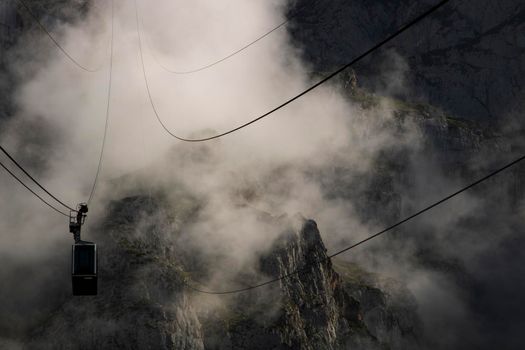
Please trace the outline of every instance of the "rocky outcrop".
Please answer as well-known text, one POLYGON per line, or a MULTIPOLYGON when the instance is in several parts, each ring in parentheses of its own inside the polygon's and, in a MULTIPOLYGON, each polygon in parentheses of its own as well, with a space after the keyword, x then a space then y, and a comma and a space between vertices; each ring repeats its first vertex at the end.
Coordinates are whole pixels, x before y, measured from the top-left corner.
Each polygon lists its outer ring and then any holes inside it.
MULTIPOLYGON (((365 118, 371 119, 366 112, 377 110, 390 115, 379 128, 387 128, 390 135, 394 135, 402 141, 380 150, 374 156, 372 170, 364 174, 355 174, 350 165, 341 162, 333 169, 322 169, 317 180, 322 183, 328 196, 353 201, 363 221, 374 221, 382 225, 394 222, 400 218, 404 206, 402 197, 410 197, 410 190, 418 182, 415 178, 422 169, 432 168, 450 181, 461 183, 468 183, 501 166, 503 158, 509 161, 517 157, 523 148, 519 130, 503 130, 493 125, 461 118, 450 114, 438 107, 425 103, 409 102, 373 93, 356 83, 356 75, 352 70, 337 78, 336 82, 340 90, 365 118), (378 217, 383 218, 377 222, 378 217)), ((519 165, 492 180, 498 183, 515 204, 525 196, 525 181, 521 175, 525 170, 525 165, 519 165)), ((372 127, 370 133, 376 132, 372 127)))
POLYGON ((277 241, 273 252, 268 256, 262 259, 261 270, 272 277, 292 275, 288 278, 281 280, 283 312, 281 319, 281 337, 289 345, 296 343, 309 345, 300 347, 306 349, 319 349, 350 348, 363 339, 369 342, 374 340, 367 332, 361 320, 359 302, 353 298, 345 291, 341 278, 333 269, 331 261, 327 257, 316 223, 312 220, 307 220, 299 232, 288 232, 277 241))
POLYGON ((260 273, 269 278, 292 274, 276 284, 245 293, 221 299, 221 307, 202 305, 195 301, 195 292, 185 287, 192 277, 185 273, 184 262, 179 259, 181 247, 177 247, 171 237, 177 230, 173 224, 190 217, 197 207, 190 205, 175 218, 162 209, 169 205, 161 200, 137 196, 125 198, 112 204, 96 238, 100 248, 99 293, 97 297, 71 297, 46 321, 34 331, 32 338, 25 346, 29 349, 295 349, 378 349, 387 345, 393 349, 407 349, 407 344, 414 345, 418 335, 419 322, 411 303, 395 304, 387 292, 372 284, 372 279, 358 281, 356 275, 364 273, 345 269, 343 277, 334 270, 314 221, 307 219, 299 230, 290 229, 283 233, 269 252, 260 258, 260 273))
POLYGON ((201 327, 190 301, 190 296, 184 288, 182 271, 167 240, 167 222, 159 202, 154 202, 145 197, 130 197, 112 204, 107 217, 94 238, 99 245, 99 295, 95 297, 71 297, 39 328, 27 346, 30 349, 203 349, 201 327))
POLYGON ((345 289, 350 296, 359 302, 363 323, 372 336, 385 346, 394 349, 408 349, 419 348, 423 332, 422 325, 417 312, 417 304, 411 293, 400 283, 391 279, 384 279, 365 271, 357 265, 339 260, 336 260, 334 264, 335 269, 343 279, 345 289))
POLYGON ((356 265, 337 260, 334 266, 328 258, 316 224, 313 220, 306 220, 299 231, 287 230, 275 243, 269 254, 260 258, 260 269, 269 279, 285 276, 273 289, 267 286, 254 294, 240 295, 235 301, 228 304, 229 310, 200 316, 203 323, 204 342, 207 349, 379 349, 386 347, 392 349, 406 349, 417 348, 422 334, 422 326, 417 314, 417 306, 409 291, 398 283, 391 280, 381 282, 377 276, 367 273, 356 265))
MULTIPOLYGON (((240 299, 251 299, 249 303, 238 302, 233 308, 234 317, 241 321, 227 324, 220 330, 227 342, 220 344, 215 343, 209 348, 261 349, 349 349, 366 344, 370 348, 377 348, 379 344, 374 337, 370 335, 361 319, 359 302, 350 296, 344 288, 342 280, 334 270, 331 261, 327 258, 325 249, 315 222, 309 219, 298 232, 291 230, 284 233, 267 256, 262 257, 260 262, 261 272, 272 278, 291 275, 279 281, 274 287, 266 286, 257 299, 249 296, 240 299), (270 315, 265 311, 271 306, 270 315)), ((220 322, 221 315, 213 315, 206 322, 216 324, 220 322)), ((205 334, 205 337, 220 338, 217 333, 205 334)))

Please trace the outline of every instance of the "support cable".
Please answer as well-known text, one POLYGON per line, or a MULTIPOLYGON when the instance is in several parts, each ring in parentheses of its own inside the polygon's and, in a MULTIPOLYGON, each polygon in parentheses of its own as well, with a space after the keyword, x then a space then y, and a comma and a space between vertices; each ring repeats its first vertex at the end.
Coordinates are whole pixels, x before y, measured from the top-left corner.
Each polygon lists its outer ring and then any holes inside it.
POLYGON ((30 179, 41 189, 52 198, 66 208, 72 211, 77 211, 70 206, 66 204, 51 193, 42 185, 31 175, 26 171, 24 167, 15 160, 7 151, 4 147, 0 145, 0 151, 2 151, 20 170, 30 179))
POLYGON ((114 0, 111 0, 111 32, 110 51, 109 74, 108 84, 107 99, 105 121, 104 132, 101 147, 97 169, 96 173, 90 193, 87 204, 90 205, 94 195, 101 168, 106 141, 107 137, 107 133, 109 121, 110 103, 111 98, 112 78, 113 55, 114 37, 114 0))
POLYGON ((52 205, 44 199, 38 194, 29 187, 18 177, 11 171, 0 161, 0 166, 5 170, 15 179, 29 191, 39 199, 45 204, 56 212, 64 216, 69 217, 69 215, 68 214, 63 212, 52 205))
MULTIPOLYGON (((94 195, 101 168, 105 146, 109 119, 110 103, 112 80, 113 49, 114 27, 114 2, 112 1, 111 30, 111 50, 109 66, 109 80, 107 98, 106 112, 104 132, 98 164, 96 173, 90 193, 88 201, 89 205, 94 195)), ((77 212, 77 210, 66 204, 50 192, 38 181, 18 162, 11 155, 4 147, 0 145, 0 151, 4 153, 19 169, 41 189, 52 198, 66 208, 73 212, 77 212)), ((2 164, 2 167, 7 171, 25 187, 35 195, 42 201, 56 211, 63 215, 70 216, 55 208, 43 199, 26 185, 2 164)))
POLYGON ((316 88, 323 84, 369 55, 430 15, 450 1, 451 0, 443 0, 411 21, 404 25, 394 33, 373 46, 357 57, 350 62, 346 64, 297 95, 269 111, 258 117, 227 131, 209 137, 201 138, 188 138, 179 136, 168 129, 160 117, 153 101, 147 77, 144 61, 141 36, 139 28, 139 20, 137 0, 135 0, 136 23, 143 74, 148 97, 155 116, 162 127, 169 135, 178 140, 186 142, 203 142, 219 138, 235 132, 259 121, 265 118, 284 107, 305 95, 316 88))
POLYGON ((307 269, 313 265, 322 263, 329 260, 334 257, 344 253, 388 232, 401 225, 430 210, 483 182, 511 167, 517 164, 525 159, 525 155, 524 155, 494 171, 449 195, 420 210, 390 226, 354 244, 340 250, 324 258, 311 263, 307 263, 302 267, 289 273, 280 276, 262 283, 242 288, 223 291, 213 291, 196 288, 190 284, 185 280, 184 282, 187 287, 192 290, 199 293, 219 295, 233 294, 247 291, 262 287, 282 280, 298 274, 302 272, 308 272, 307 269))
POLYGON ((283 27, 291 21, 298 13, 295 13, 279 24, 255 39, 249 42, 243 46, 227 55, 217 60, 196 68, 185 70, 171 69, 169 68, 158 60, 152 48, 149 44, 144 30, 144 22, 142 19, 142 32, 144 35, 146 45, 150 50, 150 52, 156 63, 164 70, 170 73, 179 75, 183 75, 190 74, 198 72, 205 70, 225 61, 247 49, 258 42, 265 38, 274 32, 283 27))
POLYGON ((89 68, 81 64, 66 51, 62 46, 44 26, 26 3, 24 0, 17 0, 26 10, 32 19, 36 22, 38 26, 50 39, 61 52, 74 64, 79 68, 85 71, 92 73, 100 71, 102 67, 102 65, 95 69, 89 68))

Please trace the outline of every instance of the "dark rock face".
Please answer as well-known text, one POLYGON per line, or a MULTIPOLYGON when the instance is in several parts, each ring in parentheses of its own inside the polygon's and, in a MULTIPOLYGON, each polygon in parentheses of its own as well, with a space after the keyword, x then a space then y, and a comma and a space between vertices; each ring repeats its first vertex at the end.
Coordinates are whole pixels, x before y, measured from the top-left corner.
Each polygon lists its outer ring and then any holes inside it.
POLYGON ((137 197, 125 199, 112 205, 109 211, 109 216, 96 240, 99 245, 99 295, 95 297, 77 297, 68 299, 36 333, 33 339, 26 347, 32 349, 203 349, 202 337, 198 320, 183 286, 180 271, 173 267, 173 257, 170 252, 165 250, 166 239, 162 232, 166 223, 159 218, 161 212, 158 206, 144 198, 137 197))
POLYGON ((44 325, 39 328, 27 348, 35 349, 203 349, 202 336, 198 319, 190 303, 188 294, 183 287, 183 277, 172 251, 165 248, 169 243, 165 236, 167 223, 162 217, 163 213, 159 206, 144 197, 132 197, 113 204, 96 240, 99 245, 99 294, 95 297, 72 297, 63 304, 44 325))
POLYGON ((0 97, 0 127, 3 120, 10 112, 12 108, 10 100, 10 96, 12 92, 13 79, 6 69, 6 64, 7 50, 13 45, 15 38, 19 26, 15 3, 14 1, 7 0, 0 3, 0 92, 2 93, 2 97, 0 97))
POLYGON ((299 231, 288 230, 276 241, 269 255, 261 257, 260 268, 269 278, 290 275, 276 284, 272 289, 261 289, 251 295, 242 295, 230 305, 229 316, 235 322, 224 322, 225 317, 219 313, 206 315, 203 319, 204 344, 207 349, 349 349, 380 349, 386 346, 392 349, 405 349, 416 348, 422 331, 415 304, 408 291, 397 287, 389 291, 376 285, 370 274, 366 280, 357 277, 365 273, 357 266, 338 261, 335 268, 328 258, 316 224, 313 220, 307 220, 299 231))
POLYGON ((10 0, 4 0, 0 5, 0 61, 3 57, 4 50, 10 47, 14 40, 14 36, 16 32, 18 25, 16 9, 15 2, 10 0))
MULTIPOLYGON (((417 314, 417 306, 416 302, 409 291, 401 285, 395 281, 390 280, 384 281, 380 288, 378 281, 355 280, 355 271, 354 278, 350 277, 344 284, 346 290, 354 299, 359 300, 363 323, 373 337, 386 346, 395 349, 406 349, 419 348, 422 333, 423 335, 422 325, 417 314)), ((336 269, 344 276, 345 272, 354 270, 358 267, 342 262, 338 262, 336 269)))
POLYGON ((291 276, 280 281, 278 286, 268 292, 277 304, 273 314, 270 319, 258 327, 250 327, 250 324, 255 324, 261 310, 247 309, 239 305, 236 311, 246 318, 245 322, 227 329, 235 349, 251 348, 256 349, 339 349, 352 348, 360 344, 368 344, 374 348, 378 346, 377 342, 367 331, 361 320, 359 302, 353 298, 344 290, 341 278, 333 269, 321 239, 315 221, 307 220, 300 232, 288 231, 277 242, 269 255, 261 258, 261 271, 271 277, 276 277, 291 274, 291 276), (259 343, 257 339, 264 340, 259 343))
POLYGON ((268 254, 260 258, 260 270, 269 278, 300 271, 274 285, 224 299, 224 309, 202 307, 195 304, 195 292, 184 287, 187 276, 184 272, 184 263, 178 259, 178 250, 169 237, 173 233, 172 218, 161 209, 166 203, 153 201, 144 197, 130 197, 112 204, 97 240, 100 248, 99 296, 93 297, 71 297, 45 322, 34 333, 31 339, 26 345, 28 349, 300 349, 378 349, 387 344, 393 349, 405 349, 416 344, 419 321, 415 316, 415 307, 410 303, 399 303, 396 309, 387 293, 367 282, 352 280, 356 273, 347 269, 343 278, 334 270, 314 221, 308 219, 299 231, 290 230, 284 233, 268 254))
MULTIPOLYGON (((386 51, 380 51, 355 68, 362 85, 368 88, 384 90, 393 95, 408 95, 444 108, 456 115, 473 120, 499 119, 512 112, 519 111, 523 100, 525 83, 525 6, 521 0, 505 0, 496 2, 482 1, 452 2, 394 41, 386 51), (405 91, 397 82, 404 71, 408 80, 409 91, 405 91), (407 67, 395 56, 406 61, 407 67)), ((408 21, 432 6, 436 1, 409 1, 405 0, 387 1, 352 1, 338 0, 327 2, 312 0, 297 0, 292 10, 298 12, 290 31, 294 40, 304 53, 304 57, 318 71, 329 71, 349 61, 394 31, 408 21)))
MULTIPOLYGON (((101 249, 100 294, 97 298, 63 299, 60 307, 36 330, 27 345, 29 349, 113 348, 190 349, 370 349, 388 347, 395 349, 417 348, 422 331, 415 304, 409 292, 394 281, 384 281, 364 275, 359 267, 326 259, 326 251, 314 222, 308 220, 301 229, 287 231, 275 244, 274 249, 260 259, 260 270, 271 279, 302 268, 301 272, 270 287, 226 299, 224 310, 196 307, 193 293, 184 288, 189 263, 180 259, 181 249, 170 238, 176 231, 172 224, 173 219, 161 210, 167 203, 153 203, 143 197, 131 197, 114 203, 96 241, 101 249)), ((515 1, 503 1, 475 9, 470 19, 468 4, 460 4, 450 13, 437 14, 428 26, 409 34, 396 51, 409 62, 408 78, 429 100, 470 119, 489 118, 502 111, 510 110, 523 85, 522 31, 523 6, 515 1)), ((346 1, 309 4, 309 0, 299 0, 306 5, 304 15, 298 16, 292 33, 317 71, 327 70, 353 56, 373 41, 377 40, 429 5, 429 1, 413 4, 408 1, 359 3, 346 1)), ((425 141, 423 155, 431 154, 447 176, 469 180, 485 172, 482 168, 465 166, 472 158, 489 153, 508 154, 514 151, 510 143, 497 134, 426 105, 396 105, 396 122, 401 130, 405 119, 416 124, 425 141)), ((357 200, 363 222, 378 217, 391 224, 406 210, 398 186, 414 182, 410 159, 414 155, 409 148, 381 152, 374 171, 358 181, 365 189, 357 200)), ((374 67, 381 63, 387 73, 398 69, 389 55, 382 55, 357 67, 359 83, 369 88, 387 89, 388 81, 375 82, 374 67)), ((525 195, 524 166, 494 180, 495 186, 505 190, 511 189, 514 200, 517 204, 525 195)), ((330 196, 350 199, 354 192, 344 180, 347 170, 343 164, 330 176, 323 176, 330 196)), ((432 257, 421 252, 418 262, 443 271, 443 256, 432 257)), ((371 100, 362 96, 354 77, 346 85, 350 87, 354 101, 366 107, 371 100)), ((494 318, 503 317, 498 304, 492 303, 494 318)), ((183 220, 187 219, 188 213, 179 213, 183 220)), ((454 266, 450 274, 460 275, 454 266)), ((495 267, 487 261, 487 270, 495 267)), ((496 270, 492 275, 503 279, 496 270)), ((508 311, 515 310, 509 301, 508 311)))

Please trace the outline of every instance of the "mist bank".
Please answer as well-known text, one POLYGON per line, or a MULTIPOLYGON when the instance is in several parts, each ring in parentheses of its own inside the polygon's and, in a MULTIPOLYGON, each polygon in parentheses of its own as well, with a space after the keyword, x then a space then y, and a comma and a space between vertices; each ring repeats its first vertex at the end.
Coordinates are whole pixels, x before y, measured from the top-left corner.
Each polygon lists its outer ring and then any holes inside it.
MULTIPOLYGON (((260 218, 282 219, 289 225, 297 217, 315 220, 329 252, 362 239, 480 176, 520 152, 522 137, 519 119, 506 115, 510 122, 500 130, 464 120, 443 111, 442 107, 390 98, 390 90, 419 99, 420 92, 408 78, 415 68, 411 62, 392 50, 387 56, 396 66, 379 69, 380 81, 387 86, 372 93, 362 82, 359 69, 317 89, 263 121, 224 138, 206 144, 187 144, 175 141, 158 125, 145 92, 133 3, 116 1, 113 76, 108 133, 99 185, 83 236, 101 241, 118 236, 116 250, 100 251, 109 276, 120 271, 133 271, 125 283, 144 305, 136 314, 148 313, 157 301, 187 309, 200 303, 191 294, 180 298, 157 291, 148 299, 150 285, 165 283, 179 291, 185 272, 210 288, 222 289, 246 282, 240 277, 250 274, 254 280, 262 280, 269 274, 260 267, 261 256, 272 253, 283 232, 260 218), (186 259, 183 271, 174 272, 157 261, 144 261, 144 268, 128 269, 149 254, 149 243, 161 250, 177 249, 176 259, 186 259), (139 196, 145 207, 161 198, 165 203, 144 213, 127 210, 130 198, 139 196), (116 200, 124 208, 118 212, 111 209, 116 200)), ((409 224, 344 256, 344 263, 352 263, 406 286, 405 297, 413 298, 423 325, 416 334, 427 348, 480 347, 513 340, 511 336, 491 329, 509 329, 517 321, 504 315, 517 306, 521 289, 499 280, 500 288, 494 288, 494 277, 520 268, 520 259, 507 260, 513 242, 520 246, 519 230, 523 214, 523 167, 519 167, 469 192, 409 224)), ((157 62, 175 69, 189 69, 223 56, 285 19, 287 1, 231 1, 214 4, 202 0, 183 5, 163 0, 152 7, 139 0, 139 25, 144 43, 145 66, 156 108, 169 129, 184 136, 205 135, 230 128, 270 109, 318 80, 313 68, 302 60, 304 52, 287 30, 276 31, 266 40, 214 68, 190 75, 169 75, 157 62)), ((16 80, 12 113, 1 134, 1 142, 52 191, 71 204, 87 198, 95 175, 104 126, 108 76, 107 66, 93 75, 82 72, 68 62, 45 37, 30 32, 11 50, 8 66, 16 80)), ((11 178, 1 177, 1 254, 7 258, 1 273, 10 282, 1 292, 4 299, 12 301, 3 314, 0 337, 24 342, 41 327, 46 329, 46 314, 58 319, 77 313, 68 291, 69 241, 66 222, 13 185, 11 178), (19 272, 43 265, 51 267, 46 273, 22 281, 19 272), (27 310, 33 317, 19 319, 19 310, 27 310)), ((73 22, 59 22, 52 28, 62 45, 86 64, 109 62, 109 4, 97 4, 98 8, 73 22)), ((123 326, 106 314, 101 322, 95 311, 110 297, 82 305, 92 325, 114 324, 104 330, 118 333, 123 326)), ((227 302, 219 299, 208 307, 213 312, 229 307, 227 302)), ((193 311, 180 317, 181 322, 195 324, 193 311)), ((128 312, 137 305, 122 304, 122 312, 128 312)), ((119 282, 111 285, 118 296, 119 282)), ((276 292, 275 300, 285 300, 276 292)))

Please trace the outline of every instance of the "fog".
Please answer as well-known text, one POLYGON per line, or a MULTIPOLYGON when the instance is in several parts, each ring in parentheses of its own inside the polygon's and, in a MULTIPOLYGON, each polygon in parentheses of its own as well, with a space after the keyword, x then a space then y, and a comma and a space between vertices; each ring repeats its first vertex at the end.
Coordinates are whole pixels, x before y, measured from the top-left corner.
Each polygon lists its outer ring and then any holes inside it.
MULTIPOLYGON (((386 97, 373 107, 365 109, 351 100, 338 82, 328 83, 250 127, 205 144, 187 144, 174 139, 163 130, 155 116, 145 88, 142 67, 143 63, 155 109, 168 129, 181 137, 204 137, 219 133, 251 120, 307 88, 315 79, 307 74, 311 69, 301 58, 301 50, 292 44, 285 28, 216 66, 191 74, 171 74, 160 66, 179 71, 191 70, 215 62, 285 20, 288 1, 194 1, 190 3, 162 0, 153 5, 138 0, 138 25, 133 2, 115 1, 113 54, 108 126, 100 176, 83 236, 88 240, 105 214, 108 203, 128 195, 161 190, 177 202, 176 186, 184 186, 203 204, 196 219, 176 240, 214 262, 204 283, 211 289, 227 290, 238 272, 256 268, 257 257, 266 252, 280 233, 258 218, 264 212, 274 217, 302 215, 317 222, 329 253, 363 238, 394 222, 363 211, 360 201, 369 189, 361 182, 376 173, 382 156, 399 152, 407 157, 408 179, 393 177, 393 190, 402 194, 400 209, 392 218, 410 213, 456 190, 465 183, 464 178, 449 172, 433 154, 415 120, 396 121, 394 102, 386 97), (120 178, 135 173, 148 185, 115 187, 120 178), (343 170, 342 188, 334 180, 343 170), (348 192, 343 196, 328 194, 338 190, 348 192), (143 49, 141 58, 139 34, 143 49)), ((87 67, 102 67, 96 74, 82 71, 61 54, 44 35, 24 38, 12 52, 9 67, 17 75, 18 87, 13 96, 17 111, 1 134, 1 141, 51 192, 71 205, 88 199, 96 172, 104 133, 108 92, 111 26, 111 3, 98 2, 96 8, 74 24, 60 23, 53 31, 66 51, 87 67)), ((495 211, 488 201, 495 197, 500 204, 510 201, 506 194, 483 187, 487 192, 466 193, 396 231, 392 237, 383 237, 344 256, 368 269, 402 281, 416 297, 431 347, 457 346, 461 335, 455 332, 444 338, 431 333, 434 328, 451 333, 454 326, 461 328, 470 340, 480 337, 477 323, 469 327, 475 317, 459 275, 479 270, 480 257, 515 231, 479 218, 477 214, 495 211), (437 261, 460 265, 460 272, 447 273, 416 258, 424 249, 435 251, 437 261), (491 234, 492 229, 498 229, 498 238, 491 234)), ((7 176, 0 176, 0 253, 4 260, 1 273, 13 282, 1 290, 2 298, 13 303, 3 307, 0 337, 16 337, 34 324, 17 316, 22 304, 41 306, 33 320, 52 306, 43 306, 46 285, 67 273, 68 245, 72 243, 66 220, 43 205, 7 176), (43 272, 34 272, 31 283, 20 276, 20 271, 45 264, 50 267, 43 272)), ((411 91, 402 77, 410 67, 393 51, 387 55, 393 63, 384 69, 384 84, 375 92, 380 96, 395 90, 411 91)), ((475 175, 492 165, 491 159, 478 156, 467 160, 466 167, 475 175)), ((523 215, 504 205, 499 207, 502 216, 521 221, 523 215)), ((64 293, 54 298, 64 298, 70 292, 66 284, 64 293)))

